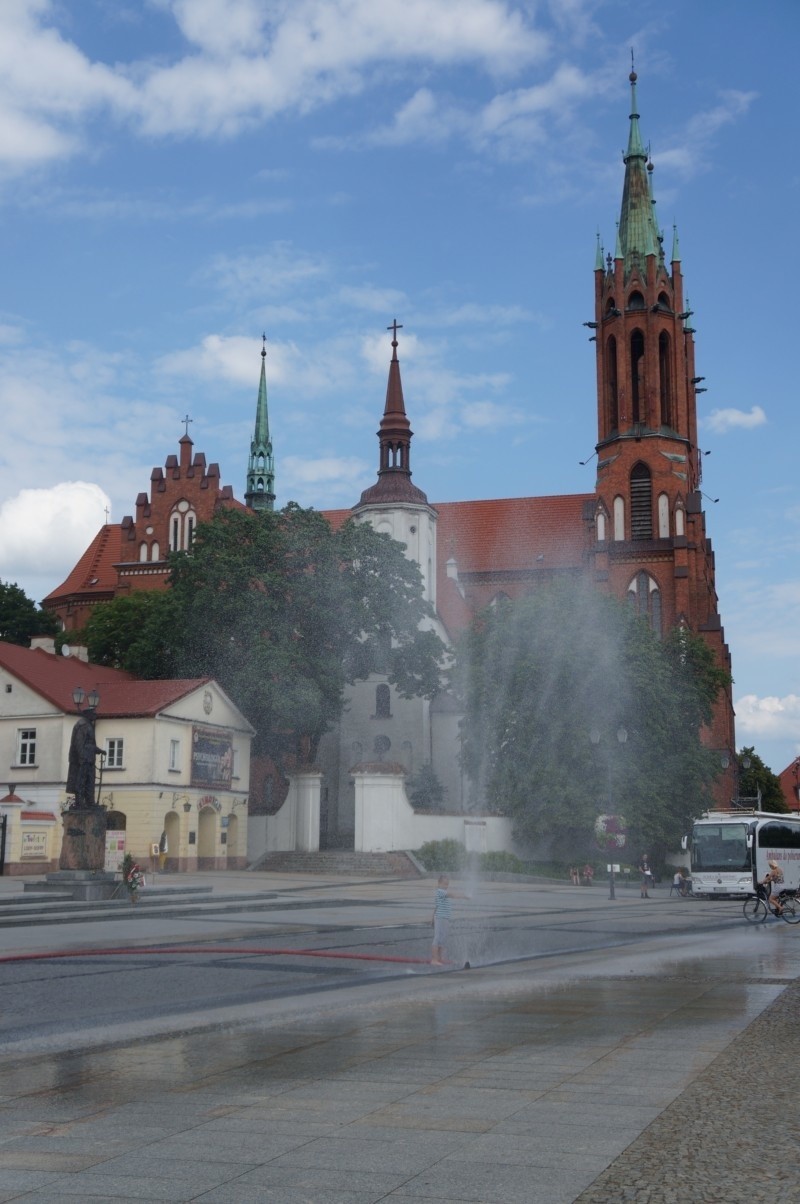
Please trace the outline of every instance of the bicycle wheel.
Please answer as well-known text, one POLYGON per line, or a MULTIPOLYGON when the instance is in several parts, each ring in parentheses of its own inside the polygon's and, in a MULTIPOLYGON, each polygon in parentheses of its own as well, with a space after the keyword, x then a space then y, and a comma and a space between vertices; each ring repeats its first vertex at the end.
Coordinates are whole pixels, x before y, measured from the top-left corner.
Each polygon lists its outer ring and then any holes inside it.
POLYGON ((793 924, 800 922, 800 910, 795 898, 788 897, 781 900, 783 911, 782 912, 784 920, 788 923, 793 924))
POLYGON ((754 924, 764 922, 767 916, 767 908, 763 900, 756 896, 750 896, 745 901, 743 907, 744 918, 750 923, 754 924))

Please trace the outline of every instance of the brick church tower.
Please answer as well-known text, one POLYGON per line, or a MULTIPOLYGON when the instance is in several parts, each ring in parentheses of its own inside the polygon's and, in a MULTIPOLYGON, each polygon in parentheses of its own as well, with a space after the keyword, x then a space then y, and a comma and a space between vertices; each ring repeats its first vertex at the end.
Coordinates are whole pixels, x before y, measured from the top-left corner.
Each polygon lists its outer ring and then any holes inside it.
MULTIPOLYGON (((706 535, 701 484, 702 453, 697 445, 696 400, 702 378, 696 375, 694 333, 684 287, 677 233, 673 233, 670 262, 665 261, 663 236, 658 225, 652 186, 653 168, 640 136, 635 70, 630 75, 632 102, 622 201, 614 254, 604 258, 599 236, 595 272, 595 319, 591 325, 596 341, 598 424, 594 569, 595 583, 621 599, 626 599, 659 631, 681 624, 702 635, 713 650, 720 666, 730 672, 730 656, 718 612, 713 549, 706 535)), ((706 743, 719 752, 721 763, 733 765, 735 743, 730 691, 718 705, 706 743)), ((720 802, 736 793, 732 772, 719 787, 720 802)))

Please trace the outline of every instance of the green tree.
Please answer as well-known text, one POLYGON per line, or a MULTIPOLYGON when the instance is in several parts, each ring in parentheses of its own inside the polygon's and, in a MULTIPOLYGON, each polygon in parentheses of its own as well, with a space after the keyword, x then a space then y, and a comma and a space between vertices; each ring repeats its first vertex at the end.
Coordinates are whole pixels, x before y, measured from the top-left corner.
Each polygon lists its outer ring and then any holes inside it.
POLYGON ((117 668, 123 668, 141 678, 168 678, 178 675, 178 642, 175 637, 177 616, 174 599, 170 592, 135 591, 111 602, 94 607, 82 631, 75 638, 87 647, 90 662, 117 668))
POLYGON ((256 749, 281 764, 287 754, 312 761, 321 737, 341 715, 346 685, 375 671, 384 672, 403 696, 432 696, 439 688, 444 647, 433 630, 417 566, 408 560, 399 544, 365 524, 348 521, 335 533, 322 514, 290 504, 283 511, 252 514, 230 509, 198 527, 191 552, 171 556, 170 591, 136 602, 139 613, 114 601, 86 627, 93 653, 145 676, 214 676, 257 729, 256 749))
POLYGON ((406 794, 413 807, 426 810, 443 811, 447 791, 442 785, 431 764, 424 764, 415 775, 409 778, 406 784, 406 794))
POLYGON ((58 636, 60 629, 57 621, 51 613, 42 609, 16 584, 0 582, 0 640, 27 647, 34 636, 58 636))
POLYGON ((489 805, 513 817, 518 835, 531 840, 550 839, 554 856, 573 857, 591 853, 595 819, 601 813, 623 815, 628 823, 628 852, 647 850, 657 862, 688 828, 689 820, 709 805, 709 787, 720 769, 713 754, 702 746, 700 735, 725 676, 701 639, 679 628, 660 641, 627 607, 571 581, 485 613, 458 646, 454 681, 464 700, 463 754, 467 771, 482 783, 489 805))
POLYGON ((745 805, 755 807, 760 796, 760 806, 763 811, 786 813, 790 811, 785 799, 779 779, 755 752, 753 747, 744 748, 737 754, 738 774, 738 797, 745 805))

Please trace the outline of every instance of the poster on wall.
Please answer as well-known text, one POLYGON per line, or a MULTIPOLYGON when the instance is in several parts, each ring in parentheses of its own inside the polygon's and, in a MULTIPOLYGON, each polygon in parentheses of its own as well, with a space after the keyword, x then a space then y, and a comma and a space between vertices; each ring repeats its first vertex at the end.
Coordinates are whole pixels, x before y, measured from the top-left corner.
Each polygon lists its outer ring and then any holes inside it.
POLYGON ((21 852, 20 857, 21 861, 40 860, 47 860, 48 833, 44 831, 27 831, 23 829, 21 835, 21 852))
POLYGON ((104 870, 107 874, 121 872, 125 849, 125 830, 107 830, 106 835, 104 870))
POLYGON ((192 735, 191 786, 220 790, 230 789, 232 774, 233 755, 232 738, 218 730, 195 726, 192 735))

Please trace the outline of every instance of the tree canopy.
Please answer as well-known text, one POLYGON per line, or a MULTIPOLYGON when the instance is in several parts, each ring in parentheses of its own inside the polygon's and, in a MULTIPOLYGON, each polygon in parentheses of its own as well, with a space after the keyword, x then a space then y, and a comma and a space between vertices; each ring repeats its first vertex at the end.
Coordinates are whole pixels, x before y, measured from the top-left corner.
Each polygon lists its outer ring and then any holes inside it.
POLYGON ((709 789, 719 770, 719 759, 701 744, 700 731, 710 719, 715 698, 726 678, 703 639, 679 628, 661 640, 628 607, 572 581, 485 612, 457 648, 455 682, 464 699, 463 755, 467 772, 481 783, 491 807, 513 817, 518 835, 531 841, 549 840, 554 855, 573 857, 590 852, 598 814, 622 815, 627 823, 629 856, 646 850, 657 860, 677 844, 692 818, 710 805, 709 789))
POLYGON ((746 747, 737 754, 738 774, 738 799, 741 805, 755 807, 760 796, 761 810, 782 813, 789 811, 779 779, 755 752, 753 747, 746 747))
POLYGON ((56 636, 59 632, 58 622, 52 614, 42 609, 16 584, 0 582, 0 640, 27 647, 34 636, 56 636))
POLYGON ((335 532, 321 513, 291 504, 281 511, 253 514, 231 509, 198 526, 192 551, 171 556, 171 588, 164 593, 136 594, 96 608, 83 633, 93 661, 121 666, 146 677, 213 675, 258 730, 256 747, 280 764, 288 752, 311 760, 322 735, 340 717, 346 685, 375 671, 384 673, 403 696, 432 696, 439 689, 444 647, 433 629, 418 567, 405 556, 401 545, 365 524, 350 520, 335 532))

